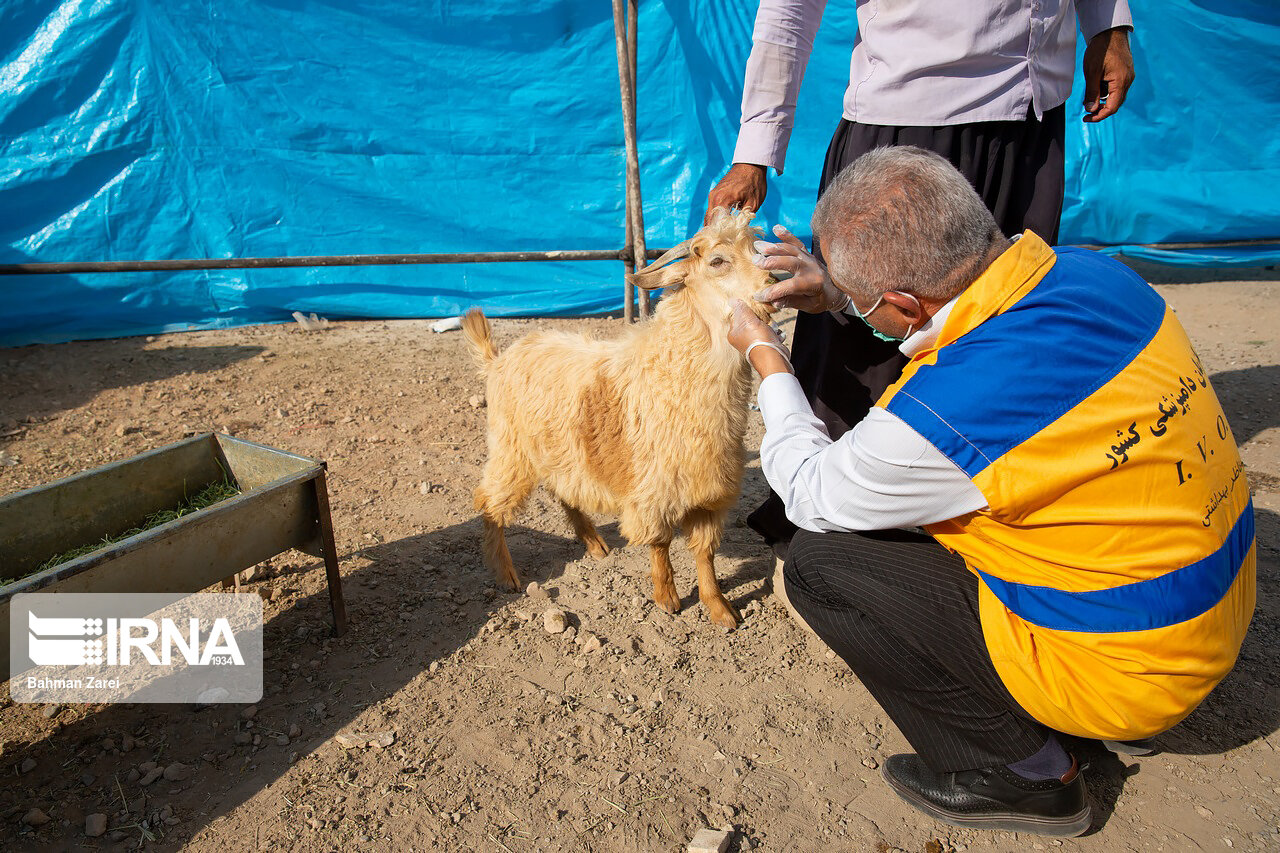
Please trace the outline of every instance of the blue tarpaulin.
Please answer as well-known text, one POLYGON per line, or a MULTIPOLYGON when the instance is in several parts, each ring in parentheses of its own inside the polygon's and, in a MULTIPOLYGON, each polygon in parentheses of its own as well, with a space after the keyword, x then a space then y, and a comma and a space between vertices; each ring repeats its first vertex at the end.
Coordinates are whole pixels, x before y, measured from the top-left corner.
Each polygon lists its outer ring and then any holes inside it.
MULTIPOLYGON (((8 0, 0 5, 0 263, 621 247, 624 227, 624 151, 610 4, 601 0, 503 0, 419 3, 208 0, 8 0)), ((1071 124, 1063 241, 1106 244, 1235 240, 1280 236, 1280 88, 1274 58, 1280 51, 1280 10, 1269 0, 1132 2, 1138 26, 1133 38, 1138 79, 1120 116, 1099 125, 1071 124)), ((566 315, 618 310, 622 301, 620 262, 543 263, 0 277, 0 345, 281 321, 294 309, 337 317, 445 316, 477 303, 493 315, 566 315)), ((668 246, 697 229, 708 191, 726 167, 736 136, 742 70, 749 48, 755 5, 696 0, 646 0, 640 4, 639 129, 648 245, 668 246)), ((806 235, 823 151, 839 115, 854 26, 853 3, 830 2, 804 87, 785 176, 773 181, 762 217, 806 235)), ((1280 247, 1165 256, 1166 263, 1274 263, 1280 247)))

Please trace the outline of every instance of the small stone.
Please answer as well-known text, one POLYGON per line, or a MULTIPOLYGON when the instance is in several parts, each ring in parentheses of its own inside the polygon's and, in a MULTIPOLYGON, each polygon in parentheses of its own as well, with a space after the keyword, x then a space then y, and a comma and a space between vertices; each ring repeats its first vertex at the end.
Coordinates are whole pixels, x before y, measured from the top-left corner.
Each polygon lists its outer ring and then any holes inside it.
POLYGON ((392 731, 388 730, 380 732, 340 732, 334 736, 334 740, 337 744, 345 749, 373 747, 379 749, 387 748, 394 744, 397 735, 392 731))
POLYGON ((116 744, 113 738, 106 738, 101 743, 102 750, 106 752, 113 752, 116 748, 116 744))
POLYGON ((184 781, 190 778, 193 768, 180 762, 175 762, 165 767, 163 774, 164 778, 169 781, 184 781))
POLYGON ((313 829, 318 830, 323 827, 323 822, 316 818, 312 817, 307 820, 307 825, 313 829))
POLYGON ((290 740, 288 736, 284 734, 280 734, 275 737, 277 745, 282 746, 289 746, 290 740))
POLYGON ((81 775, 81 780, 82 784, 87 787, 92 785, 96 780, 96 775, 87 772, 81 775))
POLYGON ((485 398, 479 395, 472 395, 469 399, 469 405, 474 409, 483 408, 486 404, 485 398))
POLYGON ((1202 805, 1196 804, 1195 809, 1196 813, 1201 817, 1207 819, 1213 817, 1213 811, 1202 805))
POLYGON ((141 775, 138 769, 132 768, 125 774, 125 781, 130 784, 139 782, 141 775))
POLYGON ((246 720, 251 720, 255 718, 258 712, 258 707, 254 704, 242 709, 240 716, 246 720))
POLYGON ((37 765, 36 759, 28 757, 21 764, 19 770, 20 774, 25 774, 31 772, 37 765))
POLYGON ((27 825, 34 827, 42 826, 50 822, 50 817, 39 808, 31 808, 23 817, 21 822, 27 825))
POLYGON ((875 769, 879 767, 878 763, 876 759, 872 757, 867 757, 862 759, 862 765, 870 769, 875 769))
POLYGON ((724 853, 728 850, 732 837, 732 831, 703 828, 698 831, 689 844, 687 849, 688 853, 724 853))
POLYGON ((95 813, 87 816, 85 822, 85 835, 89 837, 96 838, 101 836, 106 832, 107 824, 107 815, 100 813, 95 813))
POLYGON ((301 734, 301 727, 295 723, 290 725, 287 733, 290 738, 298 738, 301 734))
POLYGON ((252 741, 252 734, 248 732, 240 732, 235 735, 234 742, 238 745, 249 745, 252 741))
POLYGON ((578 641, 581 645, 583 652, 588 654, 600 651, 602 647, 602 641, 593 633, 584 631, 579 637, 578 641))
POLYGON ((554 634, 559 634, 564 633, 569 626, 567 614, 562 610, 558 608, 551 608, 543 613, 543 625, 547 633, 554 634))
POLYGON ((421 481, 418 487, 419 491, 422 495, 426 495, 430 494, 431 490, 430 484, 426 481, 421 481))
POLYGON ((531 598, 542 600, 546 600, 548 597, 547 593, 542 588, 539 583, 535 581, 531 581, 526 588, 526 594, 531 598))
POLYGON ((59 704, 47 704, 41 710, 41 714, 46 719, 53 719, 62 710, 63 706, 59 704))
POLYGON ((159 765, 153 761, 146 761, 139 764, 137 769, 144 774, 148 773, 152 770, 156 769, 159 765))
POLYGON ((155 767, 143 775, 139 781, 139 784, 144 787, 149 786, 162 776, 164 772, 163 768, 155 767))
POLYGON ((121 741, 120 748, 122 752, 129 752, 134 748, 135 740, 132 736, 126 734, 122 736, 121 741))
POLYGON ((428 668, 429 673, 434 673, 438 671, 440 665, 438 661, 432 661, 428 668))

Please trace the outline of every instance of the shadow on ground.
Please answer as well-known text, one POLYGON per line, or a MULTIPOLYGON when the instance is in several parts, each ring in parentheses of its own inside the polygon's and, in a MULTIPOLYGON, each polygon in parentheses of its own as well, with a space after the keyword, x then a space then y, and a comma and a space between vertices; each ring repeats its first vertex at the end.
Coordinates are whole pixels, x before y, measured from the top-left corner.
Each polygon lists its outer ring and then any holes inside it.
POLYGON ((213 373, 260 354, 265 347, 254 345, 235 345, 148 347, 144 337, 135 337, 109 341, 74 342, 55 347, 33 346, 0 349, 0 364, 4 367, 0 382, 0 427, 15 429, 24 420, 38 420, 84 405, 106 390, 121 387, 135 387, 185 374, 213 373))
MULTIPOLYGON (((356 551, 356 569, 344 558, 344 585, 350 622, 347 635, 333 639, 322 562, 308 559, 304 566, 279 573, 269 568, 248 587, 265 595, 274 586, 286 597, 305 588, 305 593, 269 618, 264 627, 264 694, 251 721, 242 717, 243 706, 143 705, 68 706, 57 714, 55 731, 32 743, 5 743, 4 764, 12 770, 33 759, 35 768, 5 783, 4 805, 0 807, 0 848, 37 850, 83 838, 83 801, 91 811, 106 811, 113 827, 132 821, 130 846, 153 834, 157 849, 179 849, 188 838, 278 780, 295 760, 324 744, 366 708, 383 701, 471 639, 509 596, 497 592, 475 557, 480 526, 471 520, 429 534, 356 551), (192 780, 175 784, 162 779, 144 788, 129 773, 148 759, 163 766, 177 761, 197 768, 192 780), (53 822, 33 832, 18 821, 32 807, 53 816, 53 822), (171 806, 180 822, 172 827, 154 819, 162 804, 171 806), (127 755, 118 749, 127 734, 137 744, 127 755), (251 742, 238 744, 235 736, 247 734, 251 742), (128 806, 129 816, 117 818, 115 812, 128 806), (287 736, 292 725, 301 729, 297 737, 287 736), (107 738, 114 742, 115 750, 102 749, 107 738)), ((569 556, 576 542, 532 532, 516 537, 522 551, 569 556)), ((33 706, 19 709, 38 719, 43 706, 33 706)))
MULTIPOLYGON (((105 812, 114 830, 126 833, 118 844, 160 850, 179 850, 187 840, 278 781, 295 761, 325 745, 335 734, 348 728, 365 709, 383 702, 480 634, 497 609, 519 596, 498 591, 479 557, 480 523, 474 518, 436 531, 387 542, 374 542, 343 555, 344 585, 350 621, 347 635, 333 639, 322 562, 310 559, 293 569, 266 568, 247 588, 268 597, 273 589, 292 603, 270 616, 264 628, 264 695, 251 719, 243 716, 244 706, 142 705, 66 706, 50 721, 40 719, 43 706, 10 707, 7 713, 26 713, 43 736, 4 745, 4 764, 13 772, 0 807, 0 847, 9 850, 43 850, 80 840, 87 813, 105 812), (197 768, 190 781, 172 782, 161 779, 144 788, 135 773, 146 760, 164 766, 177 762, 197 768), (34 830, 19 821, 33 807, 51 816, 52 822, 34 830), (126 736, 136 743, 126 754, 121 748, 126 736), (177 823, 165 824, 166 805, 177 823), (29 758, 35 767, 17 775, 29 758)), ((553 586, 567 564, 583 556, 582 544, 570 537, 517 526, 509 529, 509 548, 525 579, 553 586)), ((727 596, 739 609, 764 590, 741 597, 734 590, 771 573, 772 561, 750 532, 731 528, 718 555, 741 560, 731 571, 723 560, 720 577, 727 596)), ((691 561, 677 559, 677 585, 684 590, 692 585, 691 561)), ((696 593, 691 593, 679 618, 696 619, 696 593)), ((622 545, 614 524, 601 529, 612 547, 622 545)))

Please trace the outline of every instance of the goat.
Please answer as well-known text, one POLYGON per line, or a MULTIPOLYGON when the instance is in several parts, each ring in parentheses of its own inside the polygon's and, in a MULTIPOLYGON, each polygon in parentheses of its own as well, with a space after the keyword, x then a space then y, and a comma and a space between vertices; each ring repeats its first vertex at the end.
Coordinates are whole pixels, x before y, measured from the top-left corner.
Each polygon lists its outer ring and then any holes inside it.
POLYGON ((760 230, 749 225, 753 214, 718 211, 712 223, 628 279, 643 289, 667 288, 654 316, 613 340, 596 340, 581 334, 551 331, 529 334, 498 355, 486 317, 473 307, 461 322, 470 349, 486 380, 488 415, 488 457, 474 503, 483 517, 483 556, 501 586, 514 591, 521 587, 503 533, 538 482, 545 482, 561 502, 573 530, 593 557, 602 558, 610 551, 585 512, 619 515, 621 533, 629 542, 649 545, 655 603, 672 614, 680 610, 680 597, 673 582, 669 548, 678 527, 683 528, 696 561, 699 597, 714 624, 733 629, 738 617, 722 594, 713 565, 725 518, 739 496, 744 462, 743 441, 752 379, 748 363, 726 340, 733 302, 741 298, 762 319, 775 310, 751 297, 773 279, 750 261, 760 230))

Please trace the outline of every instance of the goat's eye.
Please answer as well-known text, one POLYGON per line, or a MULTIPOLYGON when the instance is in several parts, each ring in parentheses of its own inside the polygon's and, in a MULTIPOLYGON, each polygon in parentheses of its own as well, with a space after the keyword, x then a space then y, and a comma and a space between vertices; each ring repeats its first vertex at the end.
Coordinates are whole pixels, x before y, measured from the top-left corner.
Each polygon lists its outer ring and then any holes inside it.
POLYGON ((722 256, 715 256, 709 260, 709 265, 713 267, 719 267, 728 263, 728 260, 722 256))

